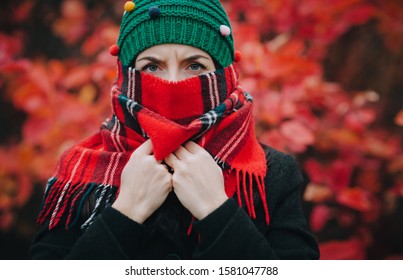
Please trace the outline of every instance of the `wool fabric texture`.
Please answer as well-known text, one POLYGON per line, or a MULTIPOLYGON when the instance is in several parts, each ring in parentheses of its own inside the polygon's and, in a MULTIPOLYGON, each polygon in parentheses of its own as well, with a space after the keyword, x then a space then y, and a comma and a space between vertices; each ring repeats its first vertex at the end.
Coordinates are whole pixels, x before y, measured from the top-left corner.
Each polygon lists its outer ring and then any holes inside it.
POLYGON ((234 59, 234 43, 232 33, 230 29, 230 22, 226 13, 219 0, 136 0, 134 9, 130 11, 125 11, 122 21, 118 41, 118 45, 120 50, 119 57, 124 66, 130 66, 139 53, 150 47, 161 44, 168 43, 183 44, 192 46, 203 50, 209 54, 218 64, 224 68, 230 65, 234 59), (227 31, 222 32, 223 29, 227 31))
POLYGON ((264 183, 266 172, 266 159, 262 148, 255 138, 253 116, 253 105, 252 98, 238 86, 236 71, 232 65, 224 69, 177 82, 170 82, 134 69, 125 67, 118 61, 118 76, 111 92, 112 116, 104 122, 99 132, 66 151, 62 156, 53 175, 49 180, 46 188, 43 206, 37 221, 42 223, 49 219, 49 229, 61 224, 67 228, 77 223, 79 219, 81 207, 90 193, 95 192, 96 196, 95 207, 89 219, 80 226, 84 228, 91 224, 100 211, 115 200, 119 191, 121 173, 132 152, 149 138, 152 142, 154 155, 158 161, 163 159, 187 141, 194 141, 209 152, 223 171, 226 192, 229 197, 236 197, 241 207, 243 203, 252 219, 256 216, 254 203, 263 203, 267 223, 270 223, 264 183), (257 192, 260 196, 260 202, 256 202, 252 196, 257 192))

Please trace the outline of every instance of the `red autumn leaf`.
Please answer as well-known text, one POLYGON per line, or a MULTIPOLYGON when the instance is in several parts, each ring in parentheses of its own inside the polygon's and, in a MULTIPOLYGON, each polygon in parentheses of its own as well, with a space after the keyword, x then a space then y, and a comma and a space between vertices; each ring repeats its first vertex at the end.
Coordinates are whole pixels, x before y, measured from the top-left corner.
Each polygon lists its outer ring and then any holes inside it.
POLYGON ((320 73, 320 67, 317 63, 305 58, 301 57, 297 55, 293 55, 278 53, 280 54, 268 54, 263 58, 264 66, 266 70, 263 74, 267 79, 277 81, 281 81, 285 83, 295 83, 299 82, 305 78, 312 75, 316 75, 320 73))
POLYGON ((329 164, 323 164, 313 159, 307 159, 304 164, 304 168, 306 171, 310 180, 315 184, 324 185, 330 188, 334 193, 338 193, 349 186, 351 178, 352 171, 352 167, 344 161, 340 160, 336 160, 329 164))
POLYGON ((403 110, 400 110, 396 116, 394 120, 397 125, 399 126, 403 126, 403 110))
POLYGON ((387 46, 394 52, 400 52, 403 45, 403 36, 400 35, 403 34, 403 23, 401 19, 403 14, 402 6, 400 1, 396 0, 392 0, 388 1, 382 1, 378 3, 378 8, 376 12, 377 19, 379 22, 379 28, 383 36, 387 46))
POLYGON ((276 129, 272 129, 272 130, 264 132, 259 138, 259 139, 261 142, 271 146, 272 147, 281 151, 286 151, 286 142, 283 135, 276 129))
POLYGON ((245 23, 241 24, 235 24, 234 29, 234 36, 236 36, 238 35, 243 38, 244 41, 245 39, 244 43, 248 43, 259 42, 260 37, 259 30, 253 25, 248 23, 245 23))
POLYGON ((323 185, 310 182, 307 186, 305 190, 303 198, 305 202, 306 201, 316 203, 323 203, 327 201, 330 201, 333 197, 333 192, 327 185, 323 185))
POLYGON ((32 13, 32 8, 34 4, 34 2, 28 1, 22 1, 22 2, 13 12, 12 20, 16 22, 21 22, 25 21, 29 18, 31 11, 32 13))
POLYGON ((355 7, 354 7, 346 12, 342 20, 347 22, 351 25, 360 24, 362 24, 366 22, 374 16, 376 11, 374 6, 370 4, 362 4, 355 7))
POLYGON ((45 99, 50 100, 51 100, 55 91, 55 86, 52 81, 52 80, 48 78, 53 74, 49 72, 45 63, 41 62, 37 62, 31 66, 31 69, 27 69, 26 77, 33 85, 36 88, 32 90, 33 95, 34 94, 39 94, 43 95, 45 99), (34 90, 37 91, 41 91, 38 93, 34 92, 34 90))
POLYGON ((242 60, 238 64, 243 73, 247 75, 255 75, 261 73, 265 69, 263 61, 261 57, 265 55, 265 51, 262 45, 259 42, 249 41, 242 44, 242 46, 238 47, 242 54, 242 60))
POLYGON ((366 108, 362 108, 364 109, 361 109, 357 112, 358 116, 362 122, 366 124, 367 125, 373 123, 376 119, 377 116, 375 111, 372 109, 366 108))
MULTIPOLYGON (((6 61, 1 62, 3 61, 0 60, 0 74, 5 77, 17 75, 25 75, 26 71, 32 67, 30 61, 22 59, 20 60, 12 60, 12 57, 7 57, 6 61)), ((1 53, 0 56, 1 58, 1 53)))
POLYGON ((0 32, 0 69, 3 68, 6 62, 13 62, 13 58, 19 54, 21 54, 20 53, 22 49, 22 39, 20 35, 21 34, 15 34, 11 36, 4 34, 0 32))
POLYGON ((81 48, 82 52, 85 56, 91 56, 103 49, 108 50, 111 45, 116 44, 117 39, 119 32, 118 28, 114 25, 109 22, 101 22, 99 26, 97 26, 93 33, 87 38, 81 48))
POLYGON ((354 131, 361 132, 365 131, 368 125, 369 124, 373 122, 376 118, 376 114, 373 110, 369 109, 361 109, 354 112, 351 112, 346 115, 344 122, 345 126, 354 131))
POLYGON ((67 69, 65 68, 69 67, 61 60, 52 59, 47 62, 46 66, 47 70, 47 76, 49 80, 49 81, 52 85, 56 85, 65 77, 67 69))
POLYGON ((335 24, 335 21, 344 21, 350 24, 362 23, 369 19, 372 14, 373 16, 374 7, 366 3, 365 4, 365 0, 347 0, 325 1, 313 1, 305 0, 302 5, 298 6, 301 15, 306 16, 311 16, 315 18, 318 23, 326 23, 329 25, 335 24))
POLYGON ((0 214, 0 230, 3 231, 7 232, 7 230, 11 228, 13 224, 15 217, 15 215, 10 211, 4 211, 6 212, 1 211, 0 214))
POLYGON ((341 160, 335 160, 330 166, 328 176, 329 174, 329 187, 336 193, 337 193, 351 185, 350 184, 352 172, 353 171, 351 167, 348 162, 345 162, 341 160))
POLYGON ((313 131, 317 131, 319 128, 319 124, 320 120, 312 113, 312 109, 308 106, 301 104, 300 106, 296 108, 296 110, 294 118, 304 124, 309 130, 313 131))
POLYGON ((63 1, 61 7, 61 17, 58 17, 56 21, 53 23, 52 28, 55 34, 63 38, 67 45, 71 45, 76 43, 85 35, 88 30, 89 26, 87 21, 90 17, 84 3, 80 1, 76 0, 71 0, 69 1, 63 1))
POLYGON ((260 97, 261 102, 258 104, 259 108, 260 117, 269 125, 276 125, 284 119, 293 117, 296 113, 297 108, 294 102, 288 98, 284 95, 278 92, 270 91, 272 92, 267 92, 264 96, 260 97))
POLYGON ((305 147, 314 143, 315 139, 313 132, 308 129, 308 128, 298 121, 294 120, 282 122, 279 128, 280 133, 287 139, 289 140, 290 144, 292 150, 300 152, 307 148, 305 147))
POLYGON ((87 66, 77 66, 70 70, 61 82, 64 88, 69 89, 79 88, 81 86, 85 84, 91 80, 91 76, 92 74, 90 70, 89 70, 87 66))
POLYGON ((294 107, 297 107, 296 103, 300 101, 305 100, 307 94, 306 92, 307 90, 305 84, 301 83, 298 83, 294 84, 285 84, 282 89, 281 94, 282 98, 287 101, 291 103, 294 103, 294 107))
POLYGON ((318 232, 323 229, 330 217, 330 210, 327 206, 318 204, 314 207, 311 213, 310 220, 310 227, 314 232, 318 232))
POLYGON ((403 154, 399 154, 392 158, 388 164, 387 168, 388 172, 396 174, 403 174, 403 154))
POLYGON ((25 123, 23 129, 23 137, 25 142, 31 144, 36 144, 40 143, 45 140, 53 126, 53 120, 48 117, 42 118, 30 117, 25 123))
POLYGON ((33 185, 25 169, 30 164, 25 161, 26 154, 31 152, 24 150, 24 146, 20 145, 18 146, 11 146, 8 150, 0 149, 0 186, 1 184, 0 193, 0 212, 5 210, 6 211, 15 206, 20 207, 25 204, 32 194, 32 189, 33 185))
POLYGON ((87 10, 85 6, 85 4, 78 0, 70 0, 68 1, 63 1, 61 7, 61 12, 63 17, 67 19, 72 21, 84 19, 87 15, 87 10))
POLYGON ((334 145, 337 145, 337 147, 358 147, 362 144, 361 136, 360 138, 358 134, 353 131, 343 128, 339 128, 341 129, 330 129, 327 132, 329 136, 333 142, 334 145))
POLYGON ((292 29, 296 25, 298 24, 299 17, 297 13, 297 8, 292 1, 287 0, 285 1, 266 1, 264 6, 268 7, 266 9, 269 13, 270 17, 273 18, 275 31, 280 32, 286 32, 292 29))
POLYGON ((307 173, 311 182, 318 184, 322 184, 325 183, 327 176, 327 172, 323 166, 323 165, 318 162, 317 160, 311 158, 307 160, 306 160, 304 164, 304 169, 307 173))
POLYGON ((11 196, 15 193, 14 183, 12 179, 9 175, 11 172, 10 173, 2 175, 1 174, 0 181, 2 187, 0 190, 0 213, 13 207, 13 200, 11 196))
POLYGON ((362 143, 363 147, 368 154, 382 158, 392 158, 396 156, 400 152, 401 154, 401 141, 399 137, 393 137, 390 135, 387 137, 390 139, 385 139, 385 135, 377 135, 375 134, 366 136, 362 143))
POLYGON ((302 56, 306 48, 306 47, 303 41, 301 40, 297 40, 293 39, 295 40, 288 40, 279 50, 280 53, 285 56, 298 56, 296 57, 302 56))
POLYGON ((337 202, 344 206, 354 209, 361 212, 365 212, 370 210, 372 206, 371 203, 368 192, 365 191, 359 188, 346 188, 337 194, 336 198, 337 202))
POLYGON ((366 168, 355 173, 355 180, 356 184, 360 186, 364 189, 369 191, 372 193, 377 193, 381 191, 382 189, 382 178, 381 180, 380 175, 379 171, 382 167, 382 163, 380 161, 372 160, 369 159, 365 161, 361 161, 366 167, 366 168))
POLYGON ((365 259, 366 252, 365 251, 365 245, 360 238, 352 238, 352 239, 340 241, 338 240, 323 242, 320 245, 320 260, 360 260, 365 259))
POLYGON ((14 105, 18 108, 24 110, 25 112, 32 113, 40 111, 42 108, 46 108, 49 103, 45 94, 33 83, 25 83, 20 86, 14 93, 13 98, 14 105))

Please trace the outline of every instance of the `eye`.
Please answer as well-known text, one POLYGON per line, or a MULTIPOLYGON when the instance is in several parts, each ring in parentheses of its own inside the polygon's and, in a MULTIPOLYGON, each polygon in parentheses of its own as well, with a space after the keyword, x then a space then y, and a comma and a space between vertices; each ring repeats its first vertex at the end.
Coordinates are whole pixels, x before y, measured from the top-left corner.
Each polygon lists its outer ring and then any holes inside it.
POLYGON ((205 68, 207 67, 200 63, 191 63, 193 64, 189 65, 188 69, 192 71, 199 71, 207 69, 205 68))
POLYGON ((142 67, 141 71, 150 72, 154 72, 158 71, 158 66, 154 64, 147 64, 146 66, 142 67))
POLYGON ((201 69, 201 65, 196 63, 192 64, 189 66, 190 71, 191 70, 194 71, 199 71, 201 69))

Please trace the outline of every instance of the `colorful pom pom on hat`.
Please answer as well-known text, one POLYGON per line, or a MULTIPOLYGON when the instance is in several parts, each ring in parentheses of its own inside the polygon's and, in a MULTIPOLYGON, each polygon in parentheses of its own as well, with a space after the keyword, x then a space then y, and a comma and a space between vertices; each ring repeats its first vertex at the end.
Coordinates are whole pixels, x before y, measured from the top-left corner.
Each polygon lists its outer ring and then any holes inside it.
POLYGON ((124 8, 125 12, 121 24, 118 42, 119 58, 124 66, 130 66, 138 55, 140 53, 150 47, 161 44, 183 44, 192 46, 203 50, 209 54, 220 66, 226 67, 234 62, 234 43, 229 19, 219 0, 135 0, 126 2, 124 8))
POLYGON ((134 10, 135 8, 135 3, 132 1, 127 1, 124 6, 124 8, 126 12, 130 12, 134 10))

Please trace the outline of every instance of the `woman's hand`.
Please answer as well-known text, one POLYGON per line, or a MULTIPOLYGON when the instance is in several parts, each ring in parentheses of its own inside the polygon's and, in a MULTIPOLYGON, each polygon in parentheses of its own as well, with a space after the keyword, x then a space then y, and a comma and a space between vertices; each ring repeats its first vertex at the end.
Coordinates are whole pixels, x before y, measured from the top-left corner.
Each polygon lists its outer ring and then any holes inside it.
POLYGON ((116 209, 130 218, 135 221, 142 224, 153 212, 161 206, 172 189, 172 184, 171 175, 167 170, 166 166, 162 165, 161 162, 156 160, 152 153, 152 145, 150 140, 148 140, 134 151, 122 172, 121 177, 121 182, 120 191, 118 196, 112 207, 116 209))
POLYGON ((168 156, 165 161, 174 171, 172 178, 173 189, 179 200, 197 219, 201 220, 220 206, 228 199, 224 187, 224 181, 222 171, 208 152, 194 142, 188 142, 183 146, 179 147, 176 151, 168 156))

